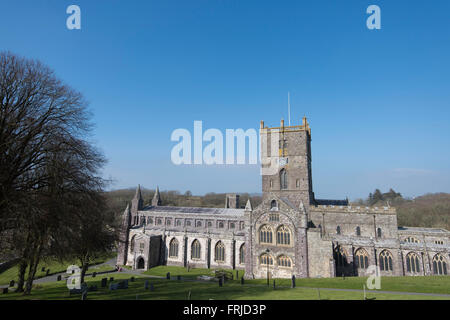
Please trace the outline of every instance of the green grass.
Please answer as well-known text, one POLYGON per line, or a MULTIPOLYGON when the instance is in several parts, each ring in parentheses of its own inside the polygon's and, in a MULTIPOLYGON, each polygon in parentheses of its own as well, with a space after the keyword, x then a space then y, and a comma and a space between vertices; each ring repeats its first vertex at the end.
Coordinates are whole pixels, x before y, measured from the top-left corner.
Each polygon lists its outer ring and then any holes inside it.
POLYGON ((190 278, 194 279, 201 275, 214 276, 214 269, 191 268, 188 273, 187 268, 183 267, 173 266, 158 266, 148 270, 143 273, 145 274, 155 276, 165 277, 169 271, 172 277, 176 278, 178 275, 184 278, 190 278))
MULTIPOLYGON (((237 300, 241 299, 256 300, 317 300, 319 296, 318 289, 298 287, 294 289, 288 288, 281 288, 275 289, 263 285, 251 284, 241 285, 235 281, 226 283, 223 287, 219 287, 217 282, 204 282, 182 281, 137 277, 135 282, 129 282, 129 289, 110 291, 106 288, 100 288, 100 278, 113 276, 116 282, 120 279, 129 279, 132 275, 115 273, 94 278, 90 277, 86 278, 88 285, 96 284, 100 291, 88 293, 88 300, 133 300, 137 299, 186 300, 188 296, 188 292, 191 291, 191 299, 200 300, 237 300), (144 290, 144 280, 149 280, 154 286, 155 291, 144 290)), ((35 286, 30 296, 24 296, 20 294, 11 293, 0 295, 0 300, 9 299, 42 299, 59 300, 63 299, 74 300, 79 300, 81 295, 74 295, 70 296, 64 282, 53 282, 35 286)), ((449 300, 450 298, 417 295, 395 294, 389 294, 370 291, 366 297, 381 300, 404 300, 414 300, 437 299, 449 300)), ((345 292, 320 289, 320 298, 328 300, 363 300, 363 292, 345 292)))
MULTIPOLYGON (((450 294, 450 276, 418 276, 416 277, 381 277, 381 291, 415 292, 422 293, 450 294)), ((367 281, 367 277, 346 277, 345 279, 341 278, 296 278, 296 287, 325 288, 354 289, 362 290, 367 281)), ((167 272, 171 272, 171 277, 176 278, 177 274, 185 278, 195 278, 200 275, 214 276, 214 269, 209 269, 199 268, 191 269, 188 273, 186 268, 182 267, 168 266, 158 266, 144 272, 144 274, 165 277, 167 272)), ((275 279, 277 286, 291 286, 291 279, 275 279)), ((245 284, 259 284, 263 285, 267 283, 267 279, 256 279, 254 280, 246 280, 245 284)), ((243 274, 243 270, 239 270, 239 279, 243 274)), ((234 283, 240 283, 236 279, 234 283)), ((270 285, 273 283, 271 278, 270 285)), ((236 275, 236 270, 233 274, 236 275)))
MULTIPOLYGON (((54 259, 48 259, 40 262, 34 279, 40 278, 46 275, 46 271, 41 271, 44 266, 45 270, 50 269, 50 274, 60 273, 66 271, 69 265, 77 265, 80 263, 78 261, 74 261, 60 262, 54 259)), ((18 265, 15 265, 0 274, 0 285, 8 284, 12 280, 17 281, 18 277, 18 265)), ((98 269, 94 270, 94 266, 90 266, 88 272, 88 273, 95 272, 110 271, 112 268, 109 266, 105 266, 97 267, 98 269)), ((114 257, 114 255, 105 255, 95 260, 95 264, 100 264, 114 257)), ((27 270, 28 273, 28 267, 27 270)))

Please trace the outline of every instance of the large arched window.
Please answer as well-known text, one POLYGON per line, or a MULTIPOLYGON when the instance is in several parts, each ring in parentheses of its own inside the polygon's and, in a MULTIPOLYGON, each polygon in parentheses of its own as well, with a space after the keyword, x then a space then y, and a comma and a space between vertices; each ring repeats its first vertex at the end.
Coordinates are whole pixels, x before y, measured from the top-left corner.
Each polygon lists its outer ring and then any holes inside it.
POLYGON ((273 260, 272 256, 266 253, 265 253, 260 256, 260 264, 263 265, 273 265, 273 260))
POLYGON ((369 264, 369 258, 368 254, 366 250, 361 248, 362 249, 358 249, 355 253, 355 261, 357 268, 366 269, 368 268, 369 264))
POLYGON ((245 243, 241 245, 239 250, 240 264, 244 264, 245 262, 245 243))
POLYGON ((385 250, 381 252, 379 256, 379 260, 380 270, 383 271, 393 271, 393 257, 391 253, 387 250, 385 250))
POLYGON ((200 243, 197 239, 193 241, 191 247, 191 259, 200 259, 201 255, 201 247, 200 243))
POLYGON ((282 225, 277 230, 277 244, 284 245, 290 245, 291 241, 291 235, 290 231, 286 226, 282 225))
POLYGON ((174 238, 170 241, 169 248, 169 257, 178 257, 178 253, 179 243, 177 239, 175 238, 174 238))
POLYGON ((433 258, 433 270, 434 274, 439 275, 447 275, 447 264, 446 260, 443 255, 442 255, 438 253, 433 258))
POLYGON ((215 250, 215 258, 214 260, 218 262, 222 262, 225 261, 225 248, 224 244, 220 241, 216 243, 215 250))
POLYGON ((292 260, 288 257, 284 255, 282 255, 278 257, 277 262, 278 266, 283 267, 288 267, 288 268, 292 267, 292 260))
POLYGON ((288 187, 287 175, 287 171, 284 169, 283 168, 280 172, 280 185, 281 189, 287 189, 288 187))
POLYGON ((416 273, 420 272, 420 262, 419 257, 416 253, 412 252, 411 252, 407 254, 406 258, 406 262, 407 272, 411 272, 416 273))
POLYGON ((344 267, 348 265, 348 257, 346 252, 341 246, 337 246, 335 249, 335 253, 334 253, 336 264, 339 267, 344 267))
POLYGON ((272 229, 267 225, 265 225, 261 227, 260 232, 260 243, 265 243, 269 244, 273 243, 273 234, 272 229))

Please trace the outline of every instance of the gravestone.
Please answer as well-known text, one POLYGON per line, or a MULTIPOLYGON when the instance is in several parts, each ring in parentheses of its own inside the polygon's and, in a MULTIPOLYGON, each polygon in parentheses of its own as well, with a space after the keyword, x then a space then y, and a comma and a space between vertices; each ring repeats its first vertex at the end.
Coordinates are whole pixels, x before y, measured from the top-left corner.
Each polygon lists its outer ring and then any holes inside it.
POLYGON ((107 278, 102 278, 101 282, 101 286, 102 288, 107 286, 107 278))
POLYGON ((177 275, 177 279, 178 281, 181 280, 181 276, 179 275, 177 275))
POLYGON ((50 272, 50 269, 47 269, 46 272, 46 276, 48 276, 50 272))
POLYGON ((135 280, 134 276, 133 278, 132 276, 130 279, 131 282, 134 282, 135 280))
POLYGON ((81 296, 81 300, 87 300, 87 291, 83 291, 81 296))
POLYGON ((93 272, 92 277, 96 277, 97 273, 95 272, 93 272))
POLYGON ((170 280, 170 273, 169 271, 166 275, 166 279, 169 280, 170 280))
POLYGON ((45 267, 42 267, 41 270, 41 272, 45 272, 45 267))
POLYGON ((98 289, 96 285, 92 285, 88 287, 88 292, 97 291, 98 291, 98 289))
POLYGON ((109 281, 111 282, 114 281, 114 277, 110 277, 109 281))
POLYGON ((223 280, 222 279, 224 278, 219 278, 219 287, 222 287, 223 285, 223 280))
POLYGON ((14 287, 15 283, 14 279, 13 281, 12 279, 9 284, 9 287, 14 287))
POLYGON ((148 290, 149 286, 149 282, 147 279, 144 284, 144 289, 147 290, 148 290))
POLYGON ((295 279, 296 281, 295 275, 292 275, 291 284, 291 288, 295 288, 296 284, 296 283, 295 279))
POLYGON ((244 277, 242 277, 241 280, 241 285, 244 285, 244 277))
POLYGON ((57 277, 57 281, 61 281, 62 277, 63 276, 59 275, 57 277))
POLYGON ((276 289, 276 284, 274 279, 273 282, 273 289, 276 289))
POLYGON ((150 291, 153 292, 154 290, 154 286, 152 282, 150 285, 150 291))
POLYGON ((225 281, 225 275, 222 275, 221 279, 222 277, 222 282, 224 285, 225 281))
POLYGON ((3 288, 3 294, 7 294, 8 292, 8 288, 3 288))
POLYGON ((239 279, 239 272, 240 271, 236 270, 236 279, 239 279))

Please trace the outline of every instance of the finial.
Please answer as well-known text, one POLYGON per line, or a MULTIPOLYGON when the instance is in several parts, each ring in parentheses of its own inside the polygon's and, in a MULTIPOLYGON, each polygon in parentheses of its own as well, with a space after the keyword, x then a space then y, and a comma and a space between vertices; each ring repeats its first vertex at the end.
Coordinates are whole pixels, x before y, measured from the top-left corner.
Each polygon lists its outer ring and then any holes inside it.
POLYGON ((252 211, 252 206, 250 200, 250 198, 249 198, 245 207, 245 211, 252 211))

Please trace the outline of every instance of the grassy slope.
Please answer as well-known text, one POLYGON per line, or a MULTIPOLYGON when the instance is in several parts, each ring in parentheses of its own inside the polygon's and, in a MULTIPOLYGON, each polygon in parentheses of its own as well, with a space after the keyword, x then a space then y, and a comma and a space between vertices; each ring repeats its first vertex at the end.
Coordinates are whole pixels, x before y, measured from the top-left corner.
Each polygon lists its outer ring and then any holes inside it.
MULTIPOLYGON (((105 288, 100 288, 100 283, 101 277, 92 278, 88 276, 87 280, 88 284, 95 284, 99 287, 99 291, 89 293, 87 298, 92 300, 117 299, 123 300, 132 299, 152 299, 175 300, 187 300, 188 292, 191 291, 191 299, 206 300, 212 299, 217 300, 233 300, 246 299, 251 300, 255 299, 259 300, 278 299, 282 300, 287 299, 298 299, 317 300, 319 293, 317 289, 305 288, 298 287, 294 289, 286 288, 279 288, 273 291, 273 288, 260 285, 251 284, 242 286, 236 282, 227 283, 224 287, 220 288, 216 282, 183 282, 171 280, 157 279, 148 279, 154 286, 155 291, 144 290, 144 281, 147 279, 137 277, 135 282, 129 282, 129 289, 123 290, 110 291, 105 288)), ((54 282, 40 285, 33 289, 31 296, 25 297, 19 294, 11 293, 0 296, 0 300, 5 299, 50 299, 57 300, 61 299, 80 300, 80 295, 69 296, 68 291, 64 282, 54 282)), ((371 291, 367 293, 367 298, 386 299, 394 299, 398 300, 405 299, 409 300, 422 299, 449 299, 444 297, 438 297, 414 295, 390 294, 385 294, 371 291)), ((362 300, 363 294, 359 292, 340 292, 321 289, 320 294, 321 299, 356 300, 362 300)), ((125 278, 129 280, 130 274, 111 274, 116 280, 125 278)))
MULTIPOLYGON (((46 271, 42 272, 42 267, 45 267, 45 270, 50 269, 50 274, 53 274, 63 272, 67 270, 68 266, 73 265, 79 265, 79 262, 75 261, 70 261, 62 263, 56 260, 48 260, 40 262, 35 278, 39 278, 46 275, 46 271)), ((17 281, 18 268, 17 264, 1 273, 0 274, 0 285, 9 284, 10 281, 13 280, 17 281)), ((88 273, 96 271, 97 272, 108 271, 112 269, 110 266, 105 266, 95 267, 93 266, 89 268, 88 273)), ((95 260, 95 264, 100 264, 110 259, 113 255, 106 255, 102 257, 95 260)))

